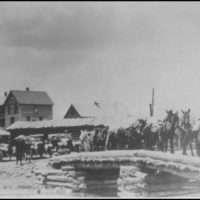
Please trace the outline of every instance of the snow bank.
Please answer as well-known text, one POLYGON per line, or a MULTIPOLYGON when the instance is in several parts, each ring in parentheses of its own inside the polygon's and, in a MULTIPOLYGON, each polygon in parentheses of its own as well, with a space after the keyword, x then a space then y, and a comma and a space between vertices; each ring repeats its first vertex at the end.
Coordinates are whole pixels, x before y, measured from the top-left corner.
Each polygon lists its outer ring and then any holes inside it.
POLYGON ((200 159, 197 157, 190 157, 179 155, 174 155, 160 152, 141 150, 121 150, 119 151, 85 152, 81 153, 65 155, 56 159, 50 160, 51 165, 57 164, 64 165, 72 165, 79 168, 90 168, 99 169, 116 168, 122 165, 130 165, 147 166, 148 168, 155 169, 170 173, 187 178, 200 179, 200 159))

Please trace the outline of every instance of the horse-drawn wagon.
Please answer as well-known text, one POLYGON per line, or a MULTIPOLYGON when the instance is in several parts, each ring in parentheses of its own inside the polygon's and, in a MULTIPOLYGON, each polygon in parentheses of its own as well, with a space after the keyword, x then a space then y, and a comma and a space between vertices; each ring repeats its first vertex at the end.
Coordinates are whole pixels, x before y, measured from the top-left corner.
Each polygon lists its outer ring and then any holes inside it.
POLYGON ((31 156, 36 155, 40 155, 40 157, 44 157, 43 156, 44 153, 48 153, 51 158, 52 153, 51 148, 52 150, 52 145, 46 141, 44 139, 44 135, 42 134, 38 134, 36 135, 30 135, 27 137, 30 141, 31 145, 31 156))
POLYGON ((54 134, 49 134, 48 137, 51 142, 53 150, 53 152, 58 152, 56 153, 62 154, 69 153, 74 150, 74 147, 71 135, 71 133, 58 133, 54 134))

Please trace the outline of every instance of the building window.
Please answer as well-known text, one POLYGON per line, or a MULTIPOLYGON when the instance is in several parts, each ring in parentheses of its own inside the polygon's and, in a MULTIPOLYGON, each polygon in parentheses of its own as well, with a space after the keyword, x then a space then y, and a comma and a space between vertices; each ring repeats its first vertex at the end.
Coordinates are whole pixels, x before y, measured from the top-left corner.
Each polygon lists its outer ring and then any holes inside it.
POLYGON ((10 124, 13 124, 15 121, 15 117, 11 117, 10 120, 10 124))
POLYGON ((27 121, 30 121, 30 116, 25 117, 27 118, 27 121))
POLYGON ((41 117, 40 115, 39 120, 42 121, 43 119, 42 115, 41 117))
POLYGON ((5 127, 5 120, 4 119, 0 119, 0 127, 5 127))
POLYGON ((9 115, 10 113, 10 106, 8 104, 7 109, 9 115))
POLYGON ((15 113, 18 113, 18 106, 19 105, 15 104, 15 113))
POLYGON ((38 107, 35 106, 34 111, 36 113, 38 113, 38 107))
POLYGON ((8 107, 8 114, 15 114, 16 113, 16 109, 14 104, 9 104, 11 105, 8 105, 7 109, 8 107))

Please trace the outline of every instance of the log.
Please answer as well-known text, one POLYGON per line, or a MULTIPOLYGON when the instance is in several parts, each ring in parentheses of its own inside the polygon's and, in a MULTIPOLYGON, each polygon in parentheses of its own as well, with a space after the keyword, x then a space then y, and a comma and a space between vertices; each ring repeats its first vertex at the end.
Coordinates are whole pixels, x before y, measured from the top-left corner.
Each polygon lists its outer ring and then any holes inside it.
POLYGON ((52 176, 47 176, 46 181, 49 182, 47 181, 54 182, 60 182, 67 183, 80 184, 81 182, 70 177, 67 177, 63 176, 65 177, 61 176, 54 176, 50 175, 52 176))
POLYGON ((56 186, 60 187, 64 187, 72 189, 73 188, 77 188, 77 186, 70 183, 56 182, 52 181, 48 181, 47 183, 46 181, 46 186, 51 186, 58 187, 56 186))
POLYGON ((116 169, 120 167, 120 165, 132 165, 140 167, 145 167, 151 169, 158 170, 180 176, 186 178, 192 178, 200 180, 200 159, 192 157, 184 156, 180 156, 159 152, 154 151, 138 150, 121 150, 119 151, 107 151, 101 152, 85 152, 77 154, 70 155, 66 155, 60 158, 60 160, 56 159, 56 164, 63 165, 72 165, 78 169, 116 169))

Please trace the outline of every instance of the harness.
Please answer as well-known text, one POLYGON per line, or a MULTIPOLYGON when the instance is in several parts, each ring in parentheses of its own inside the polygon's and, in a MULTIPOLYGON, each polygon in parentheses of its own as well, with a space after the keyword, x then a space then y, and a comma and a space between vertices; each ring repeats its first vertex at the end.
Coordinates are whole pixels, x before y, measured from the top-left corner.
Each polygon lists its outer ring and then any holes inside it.
POLYGON ((180 128, 182 128, 180 129, 186 133, 184 138, 182 139, 182 143, 185 143, 187 138, 190 136, 192 130, 192 126, 191 126, 190 122, 184 123, 186 122, 182 121, 181 126, 180 128))

